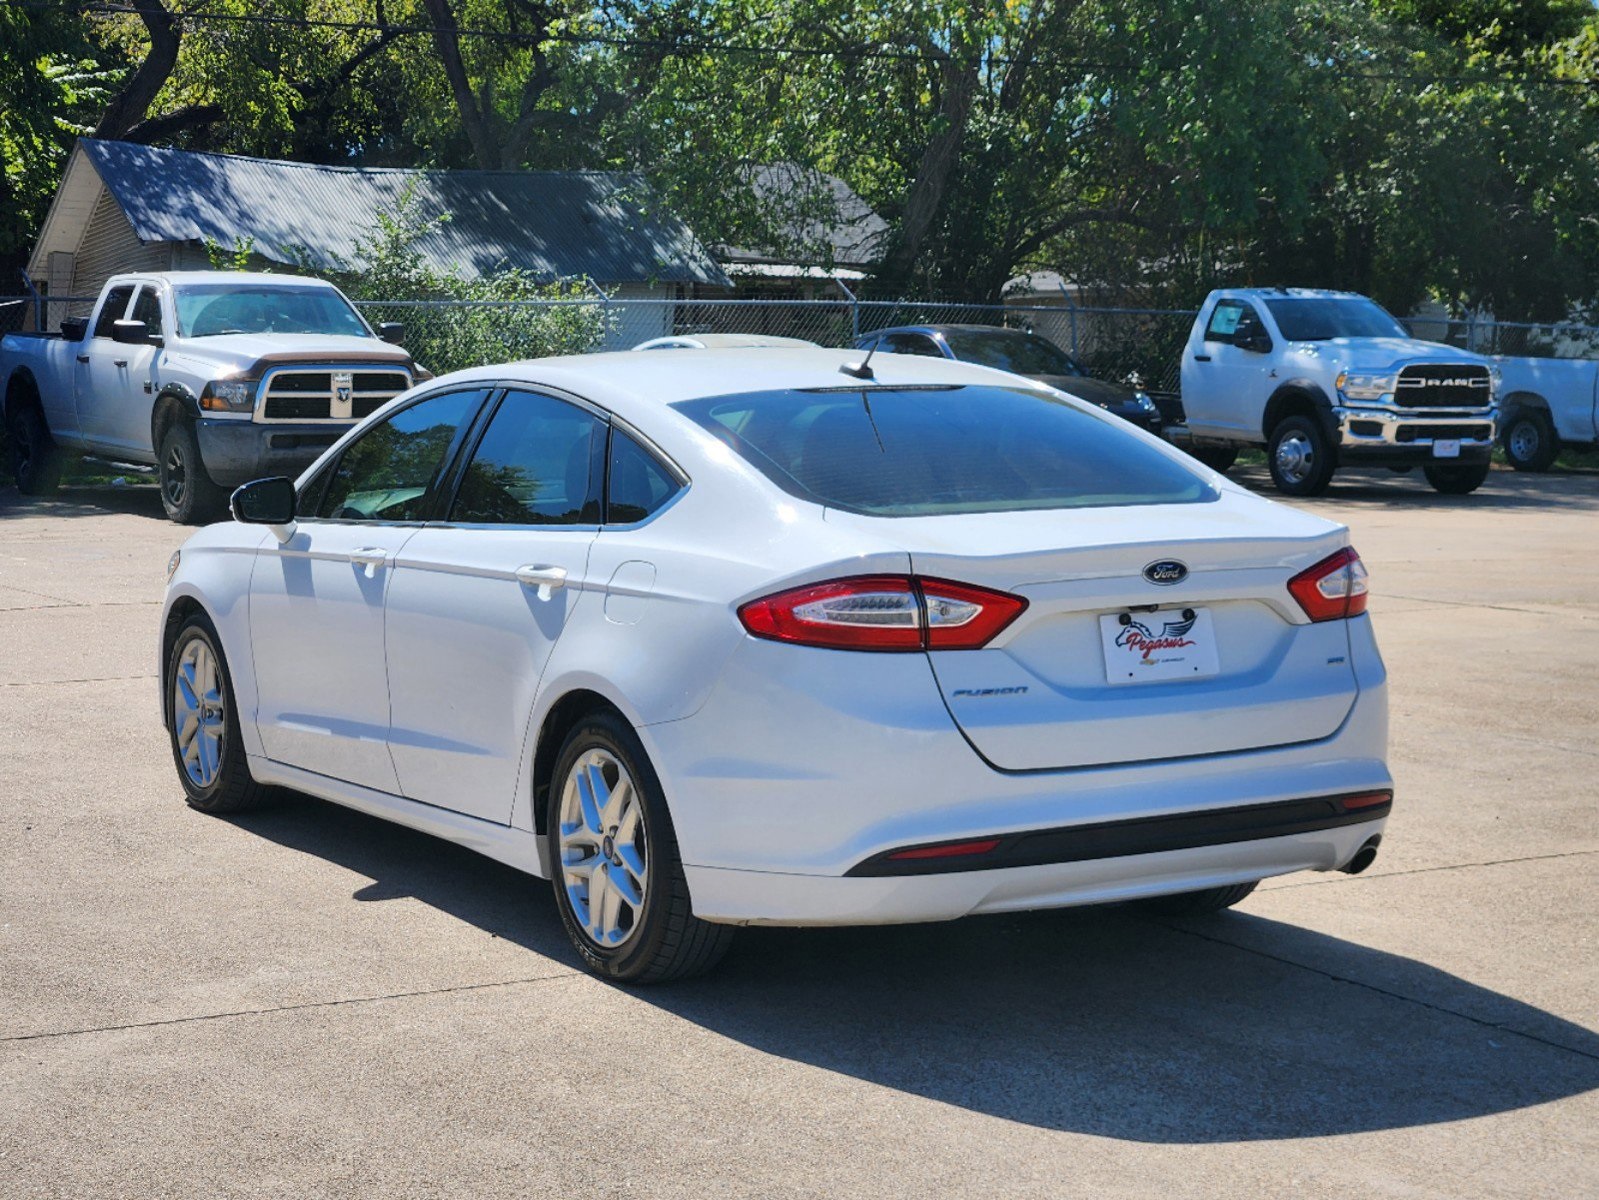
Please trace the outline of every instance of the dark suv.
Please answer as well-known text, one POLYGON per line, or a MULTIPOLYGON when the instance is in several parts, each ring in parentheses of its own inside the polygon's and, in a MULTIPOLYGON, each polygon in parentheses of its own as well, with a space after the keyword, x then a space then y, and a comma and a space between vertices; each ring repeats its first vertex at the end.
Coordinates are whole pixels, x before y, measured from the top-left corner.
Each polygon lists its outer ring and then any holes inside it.
POLYGON ((969 324, 929 324, 892 327, 864 335, 856 342, 858 348, 888 353, 940 357, 998 368, 1033 379, 1092 403, 1152 433, 1159 433, 1163 423, 1158 409, 1147 393, 1088 376, 1081 366, 1055 344, 1037 334, 1015 329, 969 324))

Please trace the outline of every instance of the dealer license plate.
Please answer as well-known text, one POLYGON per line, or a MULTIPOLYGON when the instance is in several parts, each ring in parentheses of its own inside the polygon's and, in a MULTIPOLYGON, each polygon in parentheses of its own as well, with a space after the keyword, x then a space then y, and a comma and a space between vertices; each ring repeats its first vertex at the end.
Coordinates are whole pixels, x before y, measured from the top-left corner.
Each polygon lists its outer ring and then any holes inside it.
POLYGON ((1113 685, 1207 677, 1219 673, 1216 642, 1210 611, 1200 608, 1102 615, 1100 621, 1107 681, 1113 685))
POLYGON ((1460 441, 1456 439, 1444 439, 1433 441, 1433 458, 1458 458, 1460 454, 1460 441))

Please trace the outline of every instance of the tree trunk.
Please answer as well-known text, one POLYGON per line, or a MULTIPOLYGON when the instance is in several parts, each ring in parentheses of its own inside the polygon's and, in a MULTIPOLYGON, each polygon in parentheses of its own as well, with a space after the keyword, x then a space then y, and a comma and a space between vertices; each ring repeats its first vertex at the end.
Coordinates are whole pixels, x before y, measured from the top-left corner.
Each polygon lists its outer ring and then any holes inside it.
POLYGON ((498 143, 472 90, 460 52, 458 26, 448 0, 423 0, 434 28, 432 37, 444 67, 462 124, 478 166, 485 170, 496 170, 502 167, 498 143))
POLYGON ((181 36, 173 15, 157 0, 130 0, 148 31, 151 45, 148 54, 124 87, 111 101, 92 135, 96 139, 121 139, 143 121, 150 106, 176 65, 181 36))
POLYGON ((948 59, 943 65, 944 87, 935 124, 941 126, 926 145, 907 196, 905 208, 899 227, 879 272, 881 278, 898 284, 908 278, 941 210, 949 184, 960 161, 961 151, 979 80, 979 62, 975 59, 964 66, 948 59))

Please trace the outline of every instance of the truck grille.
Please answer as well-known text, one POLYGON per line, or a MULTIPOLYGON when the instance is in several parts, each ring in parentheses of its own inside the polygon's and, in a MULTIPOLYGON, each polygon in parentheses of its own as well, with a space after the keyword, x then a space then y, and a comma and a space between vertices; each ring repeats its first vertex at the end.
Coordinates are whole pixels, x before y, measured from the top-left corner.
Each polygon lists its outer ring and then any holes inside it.
POLYGON ((263 380, 262 420, 348 420, 364 418, 395 396, 411 386, 410 376, 404 371, 366 369, 337 370, 323 369, 281 369, 270 372, 263 380))
POLYGON ((1455 408, 1478 409, 1488 407, 1491 395, 1489 369, 1478 365, 1451 365, 1438 364, 1410 366, 1400 370, 1394 399, 1399 406, 1414 408, 1455 408))

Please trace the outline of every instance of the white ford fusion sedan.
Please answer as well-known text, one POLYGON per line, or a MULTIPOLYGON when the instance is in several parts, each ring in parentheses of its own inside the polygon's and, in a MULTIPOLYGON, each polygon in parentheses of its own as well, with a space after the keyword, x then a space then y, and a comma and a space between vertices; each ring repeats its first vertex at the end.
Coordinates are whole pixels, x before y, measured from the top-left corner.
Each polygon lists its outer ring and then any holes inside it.
POLYGON ((1268 875, 1368 866, 1390 809, 1385 672, 1366 613, 1366 575, 1343 527, 1254 496, 1098 408, 1010 375, 950 361, 818 349, 768 347, 558 358, 459 372, 404 393, 347 434, 298 480, 258 480, 233 495, 234 521, 199 530, 174 557, 161 632, 162 706, 186 798, 207 813, 239 810, 286 786, 435 834, 552 881, 558 912, 586 964, 610 978, 639 982, 683 976, 714 964, 737 924, 913 923, 983 913, 1141 899, 1186 912, 1229 907, 1268 875))

